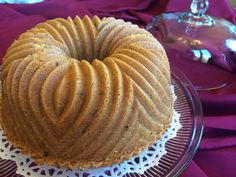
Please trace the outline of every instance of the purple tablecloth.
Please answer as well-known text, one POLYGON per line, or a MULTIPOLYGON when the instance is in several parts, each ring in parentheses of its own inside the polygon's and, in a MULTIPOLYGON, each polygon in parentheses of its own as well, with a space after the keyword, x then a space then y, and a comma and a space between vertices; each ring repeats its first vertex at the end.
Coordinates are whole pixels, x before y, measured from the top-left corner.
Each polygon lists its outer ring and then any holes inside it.
MULTIPOLYGON (((95 14, 100 17, 107 16, 112 16, 131 21, 142 26, 146 25, 154 15, 157 15, 165 11, 183 11, 189 10, 190 0, 155 0, 118 0, 114 1, 102 0, 90 0, 86 1, 68 0, 46 0, 45 2, 31 5, 0 5, 0 59, 4 56, 6 50, 13 41, 20 34, 40 22, 57 17, 64 17, 77 15, 82 16, 87 15, 92 16, 95 14)), ((199 92, 204 112, 205 129, 199 149, 194 158, 183 172, 180 177, 204 177, 208 176, 213 177, 236 177, 236 76, 232 74, 232 80, 229 85, 219 90, 212 92, 199 92)), ((210 6, 207 13, 216 16, 220 16, 236 24, 236 13, 229 4, 227 0, 210 0, 210 6)), ((207 69, 213 71, 214 69, 214 76, 208 75, 205 78, 206 81, 210 82, 230 73, 216 67, 211 67, 195 62, 197 72, 206 72, 207 69)), ((184 67, 189 68, 188 63, 184 67)))

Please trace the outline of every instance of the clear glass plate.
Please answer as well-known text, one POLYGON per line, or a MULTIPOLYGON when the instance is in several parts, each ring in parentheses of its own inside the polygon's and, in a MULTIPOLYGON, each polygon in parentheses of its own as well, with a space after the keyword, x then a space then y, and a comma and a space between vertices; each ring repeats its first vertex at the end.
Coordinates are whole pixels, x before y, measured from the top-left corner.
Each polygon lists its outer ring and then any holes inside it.
MULTIPOLYGON (((159 164, 145 171, 143 175, 131 173, 124 175, 130 177, 147 177, 178 176, 187 165, 194 155, 200 142, 203 130, 203 118, 201 104, 196 92, 193 87, 189 80, 185 77, 183 73, 173 66, 171 69, 172 77, 172 83, 175 87, 175 93, 178 97, 175 103, 175 110, 182 115, 180 117, 180 121, 182 128, 178 132, 176 137, 168 141, 166 145, 167 154, 164 155, 159 162, 159 164)), ((16 166, 15 162, 8 160, 4 160, 0 159, 0 176, 9 177, 20 177, 21 175, 16 175, 16 166)))

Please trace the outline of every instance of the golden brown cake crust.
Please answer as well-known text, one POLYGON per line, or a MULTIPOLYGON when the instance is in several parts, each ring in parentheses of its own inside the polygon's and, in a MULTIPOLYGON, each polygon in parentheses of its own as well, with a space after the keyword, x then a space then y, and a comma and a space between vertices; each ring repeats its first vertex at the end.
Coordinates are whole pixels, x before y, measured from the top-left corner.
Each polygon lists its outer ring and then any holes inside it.
POLYGON ((73 19, 69 17, 65 20, 60 18, 47 21, 22 34, 9 48, 3 60, 2 81, 2 95, 1 104, 2 108, 0 120, 5 133, 9 140, 25 154, 30 156, 38 163, 44 163, 73 169, 108 166, 129 159, 156 142, 165 132, 171 121, 173 110, 173 99, 170 86, 170 73, 169 64, 164 50, 158 41, 148 32, 133 24, 112 18, 105 18, 101 20, 97 17, 90 18, 86 15, 82 20, 78 16, 73 19))
MULTIPOLYGON (((52 158, 44 156, 43 155, 43 158, 41 154, 36 154, 35 151, 32 151, 25 146, 22 142, 18 141, 7 134, 7 131, 3 131, 6 132, 6 136, 7 138, 13 145, 21 150, 21 153, 29 156, 32 157, 37 164, 46 164, 54 166, 64 167, 72 169, 81 168, 79 169, 95 168, 107 166, 109 166, 113 164, 119 163, 123 161, 128 160, 135 156, 140 154, 143 150, 149 147, 153 144, 159 139, 160 139, 165 132, 168 127, 169 126, 165 126, 161 132, 154 138, 150 141, 150 143, 145 145, 141 147, 137 147, 131 152, 129 152, 125 153, 118 157, 114 157, 111 159, 106 159, 103 161, 85 161, 87 160, 81 161, 74 161, 59 159, 52 158)), ((172 115, 171 115, 169 120, 171 121, 172 115)))

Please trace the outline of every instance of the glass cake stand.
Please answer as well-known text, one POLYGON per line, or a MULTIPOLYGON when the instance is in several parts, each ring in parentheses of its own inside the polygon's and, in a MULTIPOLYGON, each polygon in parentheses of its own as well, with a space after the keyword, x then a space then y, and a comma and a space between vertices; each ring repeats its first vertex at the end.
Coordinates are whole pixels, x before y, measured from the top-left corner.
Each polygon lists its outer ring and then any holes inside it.
MULTIPOLYGON (((146 170, 144 174, 142 175, 134 173, 129 173, 123 176, 130 177, 151 177, 178 176, 183 170, 187 165, 193 157, 197 149, 201 139, 203 130, 203 116, 200 101, 197 94, 192 85, 185 75, 176 68, 171 66, 172 80, 172 84, 175 88, 175 93, 177 97, 175 104, 175 110, 181 114, 180 121, 182 128, 177 132, 177 136, 166 143, 166 149, 167 153, 162 157, 157 165, 146 170)), ((16 174, 16 165, 14 161, 0 159, 0 176, 9 177, 21 177, 21 175, 16 174)))

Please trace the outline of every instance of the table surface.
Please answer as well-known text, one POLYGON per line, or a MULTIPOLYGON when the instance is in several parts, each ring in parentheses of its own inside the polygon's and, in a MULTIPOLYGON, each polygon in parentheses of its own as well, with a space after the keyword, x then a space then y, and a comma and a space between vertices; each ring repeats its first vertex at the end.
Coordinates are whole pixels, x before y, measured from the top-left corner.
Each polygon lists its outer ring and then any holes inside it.
MULTIPOLYGON (((118 0, 114 1, 102 0, 83 0, 79 1, 75 0, 47 0, 41 3, 29 5, 0 4, 0 58, 2 59, 7 49, 14 40, 23 32, 41 22, 58 17, 64 17, 77 15, 82 16, 87 15, 92 16, 96 14, 100 17, 109 16, 113 16, 117 18, 122 18, 144 27, 154 16, 167 11, 188 11, 190 4, 190 0, 181 0, 181 4, 179 0, 118 0)), ((236 75, 222 69, 195 62, 190 64, 202 68, 200 71, 208 73, 208 70, 214 70, 214 77, 209 75, 205 78, 206 83, 225 75, 232 75, 232 81, 225 87, 221 89, 209 92, 199 92, 200 99, 203 107, 205 128, 202 140, 199 148, 194 158, 180 176, 183 177, 224 177, 236 177, 236 99, 236 75)), ((236 24, 236 13, 228 0, 209 0, 210 4, 207 14, 222 17, 236 24)), ((189 67, 187 62, 185 67, 189 67)), ((236 2, 231 0, 234 5, 236 2)))

